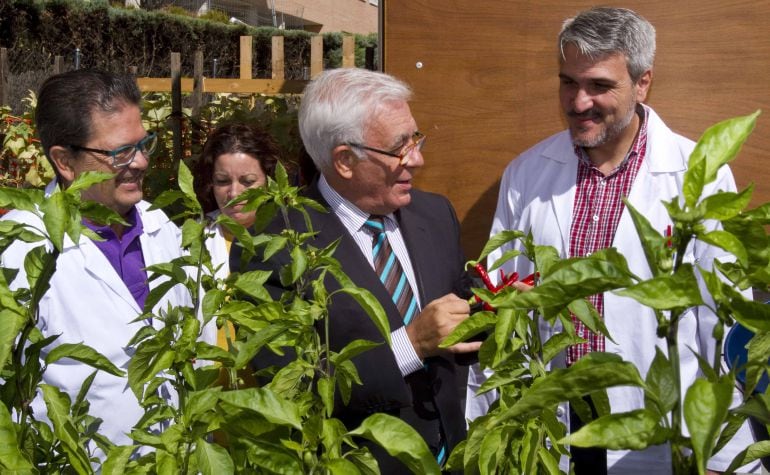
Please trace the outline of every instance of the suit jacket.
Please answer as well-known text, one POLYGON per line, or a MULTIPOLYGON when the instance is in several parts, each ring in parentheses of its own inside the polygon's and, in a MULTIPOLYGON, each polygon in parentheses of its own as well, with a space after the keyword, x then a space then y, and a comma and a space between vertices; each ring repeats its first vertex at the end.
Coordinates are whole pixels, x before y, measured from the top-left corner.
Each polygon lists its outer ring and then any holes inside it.
MULTIPOLYGON (((402 377, 391 348, 383 344, 352 359, 364 384, 353 386, 350 403, 346 407, 338 397, 334 413, 352 430, 371 414, 381 412, 396 416, 413 426, 426 440, 430 447, 438 443, 438 425, 439 419, 449 451, 466 436, 465 422, 459 394, 455 361, 444 357, 428 358, 425 370, 402 377)), ((395 212, 415 274, 419 294, 423 307, 433 300, 451 292, 467 299, 470 285, 464 269, 464 259, 459 240, 459 224, 453 208, 447 199, 439 195, 413 190, 411 203, 395 212)), ((356 243, 333 212, 322 213, 308 208, 313 228, 317 233, 312 244, 321 248, 341 238, 334 256, 340 263, 343 270, 357 286, 367 289, 378 299, 387 314, 392 331, 403 325, 402 318, 386 289, 356 243)), ((353 340, 362 339, 383 342, 382 336, 356 301, 344 294, 337 294, 330 305, 330 347, 336 352, 353 340)), ((405 467, 376 447, 370 447, 378 460, 383 473, 398 473, 406 471, 405 467)), ((275 363, 275 356, 263 353, 256 357, 253 366, 258 369, 275 363)), ((276 255, 265 265, 275 272, 288 261, 288 255, 276 255)), ((328 207, 315 182, 304 194, 328 207)), ((240 247, 234 245, 230 267, 237 270, 240 260, 240 247)), ((304 220, 297 214, 292 217, 292 226, 299 230, 305 230, 304 220)), ((335 280, 329 276, 325 286, 330 292, 340 287, 335 280)), ((276 272, 266 286, 281 291, 276 272)), ((280 230, 283 221, 275 221, 267 231, 275 232, 280 230)), ((248 264, 249 270, 266 266, 257 259, 248 264)))

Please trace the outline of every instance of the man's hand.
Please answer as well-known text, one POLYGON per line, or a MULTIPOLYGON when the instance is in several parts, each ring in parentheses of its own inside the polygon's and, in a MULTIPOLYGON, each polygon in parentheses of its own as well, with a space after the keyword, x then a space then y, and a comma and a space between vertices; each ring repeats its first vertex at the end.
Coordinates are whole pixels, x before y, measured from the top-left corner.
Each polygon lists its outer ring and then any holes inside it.
POLYGON ((418 356, 422 359, 444 352, 457 353, 467 353, 479 350, 482 342, 465 342, 456 344, 446 349, 442 349, 438 346, 444 338, 452 332, 457 325, 469 317, 470 307, 467 301, 458 297, 454 294, 448 294, 429 303, 406 328, 407 334, 418 356))

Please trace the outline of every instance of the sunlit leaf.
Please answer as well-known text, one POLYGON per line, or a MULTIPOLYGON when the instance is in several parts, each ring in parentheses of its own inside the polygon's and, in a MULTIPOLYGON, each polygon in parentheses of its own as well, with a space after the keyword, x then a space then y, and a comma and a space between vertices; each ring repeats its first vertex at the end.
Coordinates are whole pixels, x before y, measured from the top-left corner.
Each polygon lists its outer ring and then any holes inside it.
POLYGON ((526 236, 523 232, 516 230, 504 230, 490 238, 485 245, 478 259, 479 262, 483 261, 491 252, 503 245, 511 241, 526 236))
POLYGON ((10 414, 4 403, 0 405, 0 467, 3 473, 26 474, 30 474, 34 473, 34 467, 27 458, 18 445, 16 430, 10 414))
POLYGON ((219 445, 212 444, 202 439, 196 440, 196 449, 195 453, 197 461, 196 469, 204 475, 216 475, 234 473, 235 470, 233 461, 225 448, 219 445))
POLYGON ((685 174, 683 185, 683 193, 686 204, 693 208, 702 194, 704 186, 715 179, 719 168, 734 159, 746 139, 753 129, 760 111, 757 111, 750 115, 728 119, 710 127, 705 131, 699 140, 689 158, 688 168, 685 174))
POLYGON ((430 450, 422 437, 410 425, 398 418, 382 413, 375 413, 365 419, 359 427, 349 432, 350 435, 357 436, 373 441, 385 449, 390 455, 395 457, 403 463, 414 473, 440 475, 440 469, 430 450))
POLYGON ((66 393, 53 386, 41 383, 40 388, 42 391, 47 410, 47 414, 53 425, 55 437, 61 442, 62 448, 67 455, 68 461, 77 472, 81 474, 92 474, 93 470, 90 464, 89 458, 80 438, 79 434, 70 414, 70 400, 66 393))
POLYGON ((703 379, 697 379, 688 389, 684 398, 683 415, 689 431, 692 443, 692 448, 701 474, 705 472, 707 462, 715 442, 719 434, 719 430, 726 417, 732 398, 732 393, 734 382, 730 375, 726 375, 713 383, 703 379))
POLYGON ((63 358, 69 358, 83 363, 95 368, 120 377, 125 376, 125 372, 120 369, 104 356, 91 347, 81 343, 76 344, 68 343, 63 343, 53 348, 45 357, 46 364, 50 365, 63 358))
POLYGON ((357 287, 345 287, 337 291, 347 294, 356 300, 372 321, 388 344, 391 345, 390 334, 390 328, 386 313, 377 298, 369 291, 365 289, 357 287))
POLYGON ((614 292, 618 295, 632 298, 646 306, 657 309, 666 310, 677 308, 685 308, 699 305, 703 303, 697 280, 690 264, 684 264, 672 275, 660 275, 627 288, 614 292))
POLYGON ((297 429, 301 429, 302 425, 299 408, 293 403, 264 388, 249 388, 243 390, 220 392, 219 399, 239 408, 246 409, 256 412, 269 421, 275 424, 293 427, 297 429))
POLYGON ((641 450, 653 445, 664 443, 670 435, 670 431, 662 426, 660 416, 655 412, 644 409, 639 409, 628 413, 612 414, 597 418, 585 425, 578 431, 570 434, 558 442, 579 447, 599 447, 614 450, 641 450))

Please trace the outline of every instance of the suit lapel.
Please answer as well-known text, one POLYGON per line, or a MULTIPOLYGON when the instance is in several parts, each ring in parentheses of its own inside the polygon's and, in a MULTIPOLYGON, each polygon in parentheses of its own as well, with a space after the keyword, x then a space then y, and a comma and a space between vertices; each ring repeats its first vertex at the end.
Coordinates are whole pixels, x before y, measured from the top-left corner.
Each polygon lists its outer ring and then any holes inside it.
POLYGON ((315 244, 319 247, 325 247, 340 238, 340 242, 333 257, 339 261, 342 269, 355 285, 371 292, 383 307, 388 317, 391 331, 403 325, 402 318, 389 293, 352 237, 336 215, 332 212, 315 184, 307 190, 307 196, 319 202, 329 211, 324 213, 310 209, 311 217, 317 235, 315 244))
POLYGON ((415 277, 418 293, 423 306, 426 301, 426 292, 422 275, 422 270, 431 268, 430 254, 422 251, 425 243, 429 242, 428 230, 426 228, 423 220, 419 219, 409 207, 399 209, 396 213, 396 218, 399 223, 399 227, 406 247, 415 277))

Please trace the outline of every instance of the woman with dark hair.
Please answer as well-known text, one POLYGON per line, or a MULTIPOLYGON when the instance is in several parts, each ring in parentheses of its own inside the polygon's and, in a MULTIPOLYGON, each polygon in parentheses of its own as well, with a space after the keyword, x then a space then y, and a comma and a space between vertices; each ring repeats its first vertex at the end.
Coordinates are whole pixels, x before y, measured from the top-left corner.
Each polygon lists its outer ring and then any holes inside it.
MULTIPOLYGON (((193 169, 195 191, 207 216, 213 223, 219 214, 224 214, 247 228, 255 222, 255 211, 243 212, 243 202, 228 206, 227 204, 247 189, 265 185, 268 177, 273 177, 276 165, 280 160, 280 150, 270 134, 258 126, 239 123, 234 123, 221 126, 214 130, 205 143, 201 154, 193 169)), ((212 225, 210 230, 213 234, 206 242, 218 278, 225 278, 229 273, 229 251, 232 239, 228 232, 219 225, 212 225)))

